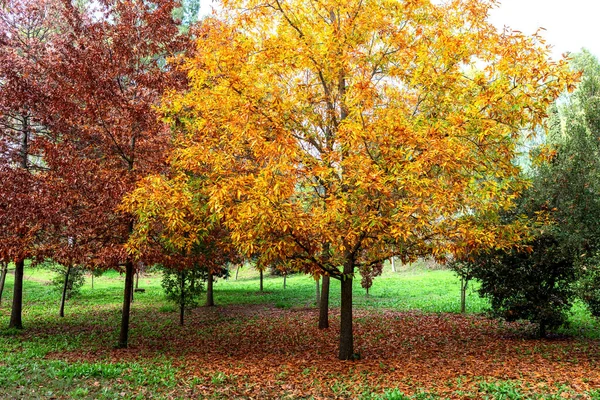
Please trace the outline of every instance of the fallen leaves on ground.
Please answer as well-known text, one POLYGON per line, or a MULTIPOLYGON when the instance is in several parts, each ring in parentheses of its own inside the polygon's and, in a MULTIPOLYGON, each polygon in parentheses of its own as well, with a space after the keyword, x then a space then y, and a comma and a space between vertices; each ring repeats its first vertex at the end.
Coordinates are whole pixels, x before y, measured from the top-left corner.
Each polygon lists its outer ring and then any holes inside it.
POLYGON ((392 387, 409 394, 422 390, 450 398, 462 398, 467 393, 480 393, 482 382, 514 381, 523 393, 561 394, 566 387, 572 393, 581 393, 600 388, 600 352, 597 341, 560 337, 540 340, 531 338, 531 327, 525 324, 501 323, 481 316, 387 311, 355 311, 355 349, 363 359, 354 362, 336 360, 340 315, 332 312, 329 330, 317 330, 317 309, 284 310, 266 306, 228 306, 194 309, 187 317, 185 327, 163 322, 172 320, 173 314, 135 312, 132 321, 132 335, 129 350, 91 347, 69 352, 52 353, 46 357, 71 361, 112 362, 152 360, 160 356, 168 357, 179 370, 179 384, 172 396, 199 397, 218 394, 224 398, 356 398, 366 390, 383 391, 392 387), (135 326, 142 322, 157 327, 151 335, 135 326))

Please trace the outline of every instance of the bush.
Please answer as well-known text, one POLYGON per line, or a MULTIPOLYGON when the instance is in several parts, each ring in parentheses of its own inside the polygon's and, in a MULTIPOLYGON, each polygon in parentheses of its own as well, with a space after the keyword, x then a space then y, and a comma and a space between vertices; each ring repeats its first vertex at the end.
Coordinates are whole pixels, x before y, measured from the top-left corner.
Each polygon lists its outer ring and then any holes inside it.
POLYGON ((574 256, 571 252, 560 246, 559 242, 550 234, 545 234, 531 242, 528 250, 513 249, 479 254, 475 256, 471 266, 474 277, 481 282, 480 294, 490 299, 492 314, 510 321, 524 319, 539 324, 539 337, 545 337, 547 328, 555 328, 565 324, 567 320, 567 313, 571 307, 576 293, 574 285, 577 276, 574 256))

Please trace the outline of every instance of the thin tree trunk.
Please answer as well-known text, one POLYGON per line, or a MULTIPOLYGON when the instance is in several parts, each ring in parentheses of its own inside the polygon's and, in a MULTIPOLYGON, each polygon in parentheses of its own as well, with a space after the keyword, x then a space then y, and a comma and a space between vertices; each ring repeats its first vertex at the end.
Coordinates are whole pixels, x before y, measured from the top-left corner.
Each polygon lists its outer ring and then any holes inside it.
POLYGON ((460 311, 462 314, 466 313, 466 297, 467 281, 463 278, 461 278, 461 306, 460 311))
POLYGON ((24 267, 24 260, 16 260, 15 263, 14 286, 13 295, 13 300, 12 305, 11 316, 9 324, 9 328, 23 329, 22 318, 23 285, 24 267))
POLYGON ((180 325, 183 326, 184 324, 185 301, 185 272, 181 270, 180 275, 180 325))
POLYGON ((539 326, 539 338, 545 338, 547 334, 546 329, 546 325, 545 321, 540 321, 539 326))
POLYGON ((344 276, 341 282, 341 317, 340 332, 339 355, 339 360, 349 360, 354 359, 353 344, 353 339, 352 302, 353 298, 352 289, 353 282, 352 275, 354 267, 352 261, 349 259, 344 267, 344 276))
POLYGON ((286 289, 286 283, 287 275, 285 272, 284 275, 283 288, 286 289))
POLYGON ((392 272, 396 272, 395 263, 395 258, 393 257, 391 257, 391 264, 392 272))
POLYGON ((135 277, 135 289, 138 289, 139 287, 139 278, 140 272, 139 270, 140 269, 136 270, 135 277))
POLYGON ((237 281, 240 268, 241 268, 241 263, 239 266, 238 264, 236 271, 235 280, 237 281))
POLYGON ((214 280, 212 271, 209 269, 208 273, 207 284, 207 293, 206 306, 210 307, 214 306, 213 286, 213 282, 214 280))
POLYGON ((71 265, 68 265, 67 268, 65 275, 61 300, 59 312, 59 317, 64 317, 64 310, 67 293, 68 283, 69 277, 71 270, 71 265))
POLYGON ((320 308, 321 299, 320 292, 320 277, 316 279, 315 278, 316 288, 316 304, 317 308, 320 308))
POLYGON ((133 292, 133 282, 134 268, 132 260, 128 260, 125 265, 126 271, 124 294, 124 298, 122 310, 122 317, 121 324, 118 347, 121 348, 127 348, 128 346, 129 321, 130 319, 130 311, 133 292))
POLYGON ((1 305, 3 290, 5 285, 6 277, 8 270, 8 265, 7 261, 5 264, 3 261, 2 269, 0 273, 0 303, 1 305))
POLYGON ((329 328, 328 312, 329 310, 329 297, 330 279, 330 275, 323 275, 322 283, 321 288, 321 293, 319 309, 319 329, 325 329, 329 328))
POLYGON ((258 272, 260 272, 260 292, 263 292, 263 271, 262 269, 258 272))
POLYGON ((91 277, 91 287, 93 291, 94 288, 94 273, 92 270, 91 277))

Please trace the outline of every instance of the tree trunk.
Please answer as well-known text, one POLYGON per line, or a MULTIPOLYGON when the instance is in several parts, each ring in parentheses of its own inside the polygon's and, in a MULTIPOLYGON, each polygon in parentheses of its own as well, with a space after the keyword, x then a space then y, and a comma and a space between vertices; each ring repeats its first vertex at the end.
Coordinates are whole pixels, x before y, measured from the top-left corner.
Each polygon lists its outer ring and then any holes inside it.
POLYGON ((539 338, 545 338, 547 333, 546 330, 546 322, 544 321, 540 321, 539 326, 539 338))
POLYGON ((339 360, 349 360, 354 359, 353 344, 353 332, 352 309, 352 299, 353 301, 352 286, 353 282, 352 275, 354 267, 352 261, 349 259, 344 267, 344 276, 341 282, 341 317, 340 332, 339 355, 339 360))
POLYGON ((140 269, 136 270, 135 277, 135 289, 138 289, 139 287, 139 278, 140 272, 139 270, 140 269))
POLYGON ((12 307, 10 320, 9 324, 9 328, 23 329, 22 320, 22 311, 23 289, 24 264, 24 260, 16 260, 15 263, 14 286, 12 307))
POLYGON ((330 279, 330 275, 323 275, 322 283, 321 288, 321 293, 319 309, 319 329, 325 329, 329 328, 328 312, 329 310, 329 297, 330 279))
POLYGON ((180 326, 184 326, 185 301, 185 271, 181 271, 180 274, 180 326))
POLYGON ((263 270, 261 270, 263 269, 259 270, 260 274, 260 292, 263 292, 263 270))
POLYGON ((241 268, 241 263, 239 266, 238 264, 236 271, 235 280, 237 281, 240 268, 241 268))
POLYGON ((213 282, 214 280, 212 271, 209 269, 207 281, 207 293, 206 306, 210 307, 214 306, 213 286, 213 282))
POLYGON ((93 291, 94 287, 94 273, 92 270, 91 277, 91 288, 93 291))
POLYGON ((321 298, 320 293, 320 278, 316 279, 315 278, 316 288, 316 307, 320 309, 321 298))
POLYGON ((284 275, 283 288, 286 289, 286 283, 287 275, 285 272, 284 275))
POLYGON ((1 304, 4 286, 5 286, 6 277, 8 270, 8 263, 6 262, 7 263, 3 263, 1 272, 0 273, 0 304, 1 304))
POLYGON ((391 264, 392 272, 396 272, 395 264, 395 260, 394 257, 391 257, 391 264))
POLYGON ((466 311, 466 297, 467 281, 463 278, 461 278, 461 302, 460 311, 463 315, 466 311))
POLYGON ((133 282, 134 268, 132 260, 128 260, 125 265, 126 269, 125 285, 124 292, 124 298, 122 310, 122 316, 120 333, 119 338, 118 348, 128 348, 128 337, 129 329, 130 311, 133 292, 133 282))
POLYGON ((60 317, 64 317, 64 309, 67 293, 69 276, 71 271, 71 265, 68 265, 66 270, 64 282, 61 300, 59 314, 60 317))

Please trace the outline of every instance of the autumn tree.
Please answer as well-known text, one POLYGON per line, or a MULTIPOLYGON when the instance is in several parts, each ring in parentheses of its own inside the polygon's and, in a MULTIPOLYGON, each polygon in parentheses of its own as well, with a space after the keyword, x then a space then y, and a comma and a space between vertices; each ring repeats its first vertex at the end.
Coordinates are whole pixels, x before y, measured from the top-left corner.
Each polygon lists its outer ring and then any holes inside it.
POLYGON ((182 175, 161 174, 149 176, 139 182, 136 189, 124 198, 121 209, 134 215, 137 222, 128 243, 128 250, 132 256, 160 263, 165 270, 165 287, 169 296, 180 304, 180 321, 183 325, 184 309, 191 304, 196 304, 193 295, 199 288, 194 288, 194 284, 199 278, 206 283, 206 306, 214 306, 213 283, 215 278, 228 276, 227 263, 240 263, 239 254, 231 243, 229 233, 212 214, 208 212, 206 199, 193 190, 203 183, 201 178, 182 175), (186 292, 191 295, 185 300, 186 292))
POLYGON ((512 160, 515 155, 519 131, 540 125, 550 102, 571 82, 564 62, 552 63, 540 37, 497 31, 486 20, 492 1, 456 0, 438 6, 427 1, 307 1, 233 0, 224 2, 223 20, 205 20, 199 35, 196 54, 184 63, 191 83, 185 93, 173 91, 166 97, 162 112, 181 137, 172 159, 172 168, 190 174, 204 173, 210 209, 222 218, 233 239, 246 254, 260 254, 262 262, 285 257, 309 272, 315 267, 341 282, 341 319, 339 359, 354 359, 352 320, 352 286, 356 270, 368 272, 394 255, 405 261, 427 254, 439 257, 472 241, 500 247, 520 237, 520 224, 496 230, 493 215, 513 206, 515 197, 525 184, 512 160))
POLYGON ((47 129, 34 114, 31 109, 32 105, 43 100, 37 94, 22 89, 30 86, 34 78, 24 71, 24 65, 39 54, 51 31, 43 22, 50 14, 45 1, 35 5, 24 1, 10 1, 0 3, 0 179, 3 183, 0 187, 0 259, 4 265, 12 261, 15 266, 15 274, 12 307, 9 327, 22 329, 23 279, 25 260, 36 256, 38 252, 39 236, 53 212, 46 199, 48 195, 44 183, 46 169, 40 157, 40 144, 52 139, 47 129), (27 48, 30 52, 23 55, 22 48, 27 48))
MULTIPOLYGON (((50 33, 44 44, 38 43, 34 46, 21 46, 9 68, 11 72, 30 77, 23 91, 37 95, 41 100, 30 105, 29 110, 57 139, 42 147, 44 164, 51 172, 47 180, 53 199, 53 211, 58 217, 47 245, 54 258, 67 257, 79 260, 78 265, 120 269, 126 274, 119 347, 126 347, 128 342, 129 314, 133 283, 134 263, 124 247, 133 229, 133 217, 116 210, 124 195, 132 190, 139 178, 165 168, 164 153, 170 142, 169 132, 157 119, 153 108, 167 86, 178 86, 178 76, 167 63, 168 58, 186 49, 187 40, 178 34, 178 22, 171 15, 178 3, 169 0, 145 1, 106 0, 75 5, 69 1, 46 2, 55 18, 44 18, 43 22, 50 33), (68 255, 65 243, 71 237, 75 244, 68 255), (29 50, 41 48, 33 57, 29 50)), ((30 3, 35 10, 43 2, 39 0, 30 3)))

